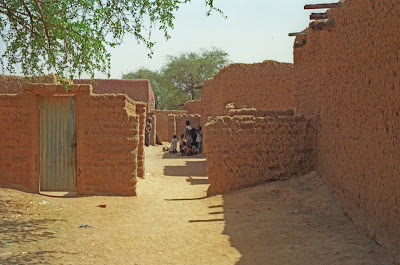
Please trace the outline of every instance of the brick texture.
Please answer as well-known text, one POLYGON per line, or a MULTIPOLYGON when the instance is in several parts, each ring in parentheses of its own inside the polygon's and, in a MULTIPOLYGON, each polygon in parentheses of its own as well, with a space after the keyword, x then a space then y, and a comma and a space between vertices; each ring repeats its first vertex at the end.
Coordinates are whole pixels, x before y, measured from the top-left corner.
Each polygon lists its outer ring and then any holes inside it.
POLYGON ((211 195, 258 184, 271 180, 284 179, 306 173, 313 170, 316 157, 315 132, 312 121, 304 117, 282 116, 267 115, 260 113, 260 117, 249 116, 219 117, 206 125, 204 133, 204 148, 207 155, 207 171, 209 180, 211 184, 207 194, 211 195))
POLYGON ((0 95, 0 176, 0 181, 19 186, 30 191, 39 192, 39 179, 38 175, 39 171, 37 162, 38 156, 37 148, 38 150, 38 108, 34 108, 38 103, 37 98, 29 92, 22 95, 0 95))
POLYGON ((379 242, 400 252, 400 130, 400 62, 400 6, 397 1, 384 0, 380 1, 356 0, 346 0, 342 8, 329 10, 329 17, 334 18, 335 24, 333 31, 322 31, 314 32, 309 29, 306 36, 307 42, 305 46, 294 50, 296 85, 295 104, 297 113, 312 116, 319 115, 320 121, 318 132, 318 158, 317 169, 331 186, 349 216, 379 242))
MULTIPOLYGON (((77 190, 78 194, 96 195, 100 194, 109 195, 135 195, 136 181, 140 157, 138 153, 140 141, 140 135, 145 133, 140 131, 140 115, 136 115, 137 104, 125 95, 97 95, 91 94, 91 85, 78 85, 71 87, 67 93, 62 85, 50 85, 38 84, 36 85, 26 85, 22 94, 18 95, 0 95, 0 151, 0 170, 3 182, 21 186, 35 192, 39 192, 39 121, 38 117, 39 107, 39 95, 72 94, 76 96, 77 184, 77 190)), ((141 159, 143 164, 143 155, 141 159)))
POLYGON ((56 75, 52 74, 48 75, 47 75, 39 77, 33 77, 27 78, 20 76, 18 76, 0 75, 0 94, 21 94, 23 91, 23 86, 27 84, 28 83, 39 83, 56 84, 58 83, 56 75))
MULTIPOLYGON (((187 111, 183 111, 165 110, 154 110, 152 113, 156 116, 157 122, 157 134, 161 141, 164 142, 170 142, 174 133, 171 135, 169 132, 169 128, 168 115, 171 114, 177 115, 182 114, 187 114, 187 111)), ((171 132, 176 132, 176 130, 172 128, 171 127, 171 132)))
POLYGON ((222 69, 211 79, 206 80, 203 85, 202 92, 202 124, 205 124, 209 116, 215 117, 224 114, 226 104, 233 103, 236 105, 242 105, 248 108, 275 110, 293 109, 294 103, 294 80, 293 65, 288 63, 281 63, 274 61, 265 61, 261 63, 249 64, 232 64, 222 69))
POLYGON ((136 80, 107 79, 97 79, 94 81, 90 79, 75 79, 74 84, 93 84, 93 93, 100 94, 114 93, 112 94, 120 93, 128 95, 132 100, 137 101, 142 101, 147 103, 147 111, 149 112, 153 111, 155 102, 155 98, 154 93, 151 87, 149 80, 140 79, 136 80))
POLYGON ((202 101, 200 100, 192 100, 185 102, 184 107, 184 111, 185 109, 188 113, 189 114, 197 114, 201 115, 202 113, 202 101))

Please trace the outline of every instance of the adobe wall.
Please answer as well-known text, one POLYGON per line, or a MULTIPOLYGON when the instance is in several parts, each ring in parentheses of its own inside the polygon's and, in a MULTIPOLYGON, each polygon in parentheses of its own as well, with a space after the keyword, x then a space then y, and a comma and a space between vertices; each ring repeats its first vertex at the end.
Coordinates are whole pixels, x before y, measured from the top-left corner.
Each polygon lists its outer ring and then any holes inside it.
POLYGON ((185 109, 188 113, 189 114, 197 114, 201 115, 202 113, 202 104, 201 100, 191 100, 184 103, 184 111, 185 109))
POLYGON ((296 97, 295 104, 297 113, 313 116, 319 115, 320 121, 318 132, 318 158, 317 169, 332 187, 350 217, 378 241, 400 252, 400 108, 400 33, 398 25, 400 24, 400 6, 397 1, 383 0, 384 1, 346 0, 342 8, 331 10, 328 15, 336 21, 332 32, 324 31, 314 32, 308 30, 306 46, 295 48, 294 54, 296 83, 296 97))
POLYGON ((137 160, 138 158, 138 166, 137 175, 140 179, 145 177, 145 134, 146 114, 147 104, 138 102, 135 102, 136 106, 136 113, 139 117, 139 138, 138 155, 137 160))
POLYGON ((39 144, 37 140, 39 136, 38 126, 39 122, 38 117, 38 110, 33 107, 38 105, 38 99, 28 92, 21 95, 8 95, 0 94, 0 176, 0 181, 23 187, 34 192, 39 192, 39 178, 34 176, 38 175, 38 165, 36 161, 38 158, 38 154, 35 150, 39 149, 39 144))
POLYGON ((237 105, 242 105, 248 108, 275 110, 292 109, 294 105, 294 88, 295 82, 293 70, 293 65, 289 63, 281 63, 274 61, 265 61, 261 63, 249 64, 232 64, 222 69, 211 79, 206 80, 203 85, 202 92, 202 125, 206 122, 209 116, 214 117, 224 115, 225 106, 228 102, 237 105))
MULTIPOLYGON (((187 112, 188 111, 170 110, 154 110, 152 113, 156 116, 157 122, 157 134, 161 141, 164 142, 170 142, 172 138, 173 134, 171 135, 169 132, 169 128, 168 115, 172 114, 177 115, 182 114, 186 114, 187 112)), ((171 128, 171 132, 175 132, 175 130, 171 128)))
POLYGON ((28 78, 20 76, 0 75, 0 94, 20 94, 23 92, 22 87, 28 83, 39 83, 56 84, 58 83, 57 78, 57 76, 53 74, 49 74, 51 75, 47 75, 39 77, 32 77, 28 78))
POLYGON ((207 168, 208 178, 211 184, 207 194, 212 195, 262 183, 271 180, 284 179, 306 173, 314 169, 316 156, 315 131, 311 120, 304 117, 265 115, 261 112, 259 118, 250 115, 229 117, 230 116, 221 116, 206 124, 204 132, 204 148, 207 155, 207 168))
POLYGON ((71 87, 67 93, 62 85, 50 85, 39 84, 26 86, 23 93, 19 95, 0 95, 0 126, 6 130, 0 130, 0 169, 2 173, 2 181, 8 184, 20 185, 34 192, 39 192, 39 95, 72 94, 76 96, 76 137, 77 145, 76 149, 77 165, 77 192, 81 195, 103 194, 118 195, 135 195, 136 181, 138 170, 138 154, 140 121, 136 111, 137 107, 134 101, 125 95, 95 95, 91 93, 91 85, 78 85, 71 87))
POLYGON ((116 93, 120 93, 125 94, 135 101, 142 101, 147 103, 147 111, 150 112, 154 110, 155 98, 154 93, 151 87, 149 80, 141 79, 134 80, 122 79, 98 79, 94 80, 88 79, 75 79, 73 84, 92 84, 93 88, 93 93, 100 94, 116 93))

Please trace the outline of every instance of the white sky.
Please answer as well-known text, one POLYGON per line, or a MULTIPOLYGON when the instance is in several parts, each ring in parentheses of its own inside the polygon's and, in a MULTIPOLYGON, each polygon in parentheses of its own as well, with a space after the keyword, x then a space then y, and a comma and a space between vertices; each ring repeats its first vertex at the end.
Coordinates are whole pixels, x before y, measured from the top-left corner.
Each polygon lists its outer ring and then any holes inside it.
POLYGON ((153 32, 153 39, 156 43, 152 60, 147 57, 148 52, 144 45, 140 45, 132 38, 126 38, 122 45, 112 50, 111 78, 121 78, 122 74, 144 67, 153 70, 159 69, 164 63, 167 55, 176 55, 181 52, 196 51, 203 48, 208 49, 215 47, 222 49, 229 53, 232 62, 245 63, 261 62, 265 60, 275 60, 283 62, 293 62, 293 47, 294 37, 288 37, 288 33, 292 32, 301 31, 307 27, 310 21, 308 16, 313 12, 322 12, 326 10, 305 10, 303 5, 336 1, 308 0, 214 0, 214 5, 222 10, 228 18, 224 18, 219 14, 215 12, 210 16, 206 16, 207 9, 203 0, 193 0, 190 4, 183 5, 176 14, 175 27, 170 33, 171 38, 167 42, 161 32, 153 32))

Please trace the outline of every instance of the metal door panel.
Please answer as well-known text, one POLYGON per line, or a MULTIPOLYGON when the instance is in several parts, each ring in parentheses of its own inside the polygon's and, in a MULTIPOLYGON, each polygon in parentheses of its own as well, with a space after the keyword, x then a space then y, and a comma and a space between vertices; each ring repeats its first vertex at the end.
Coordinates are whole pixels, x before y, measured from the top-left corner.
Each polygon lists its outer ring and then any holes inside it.
POLYGON ((41 96, 40 99, 40 191, 76 191, 76 132, 75 109, 75 96, 41 96))

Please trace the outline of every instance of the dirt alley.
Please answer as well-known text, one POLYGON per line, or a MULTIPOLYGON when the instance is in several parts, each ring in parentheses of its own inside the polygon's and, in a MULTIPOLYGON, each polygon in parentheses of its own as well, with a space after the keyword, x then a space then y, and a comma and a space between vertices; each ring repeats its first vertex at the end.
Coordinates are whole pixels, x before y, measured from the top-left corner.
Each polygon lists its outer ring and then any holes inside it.
POLYGON ((345 216, 338 206, 333 196, 321 178, 315 173, 285 181, 279 181, 213 197, 205 198, 208 185, 205 167, 205 158, 200 156, 184 157, 174 154, 163 153, 160 146, 146 148, 146 179, 138 182, 137 197, 91 196, 87 197, 59 198, 28 193, 0 187, 0 264, 400 264, 395 255, 361 234, 345 216), (78 228, 82 224, 93 226, 85 228, 78 228), (98 205, 106 205, 104 209, 98 205))

